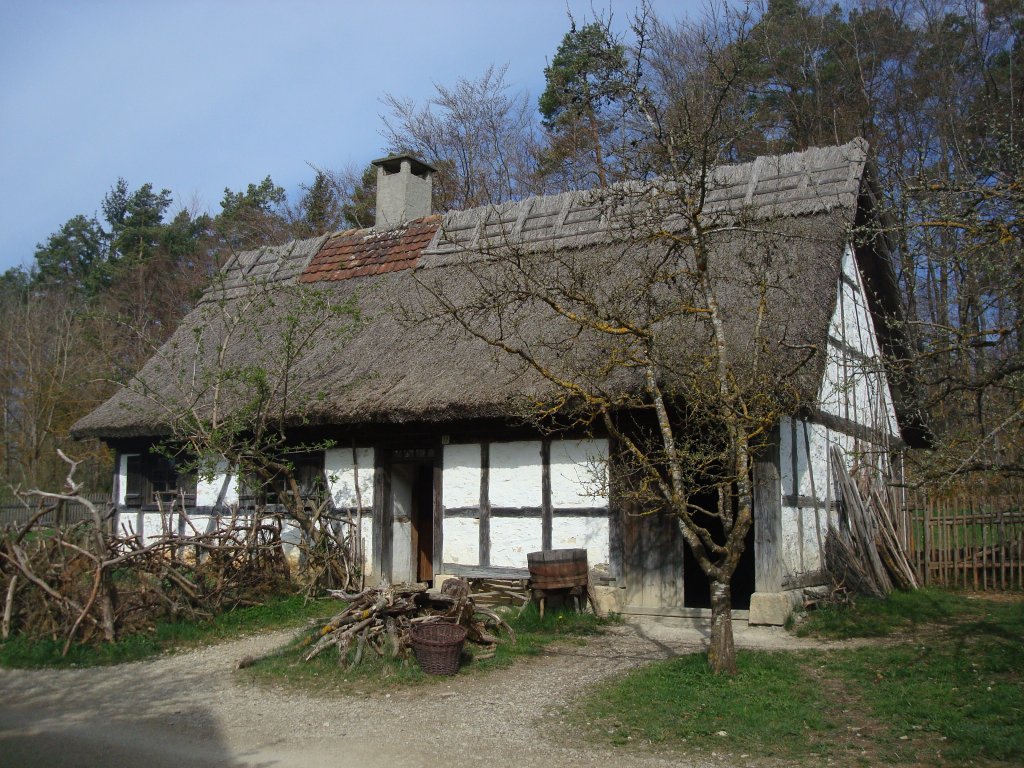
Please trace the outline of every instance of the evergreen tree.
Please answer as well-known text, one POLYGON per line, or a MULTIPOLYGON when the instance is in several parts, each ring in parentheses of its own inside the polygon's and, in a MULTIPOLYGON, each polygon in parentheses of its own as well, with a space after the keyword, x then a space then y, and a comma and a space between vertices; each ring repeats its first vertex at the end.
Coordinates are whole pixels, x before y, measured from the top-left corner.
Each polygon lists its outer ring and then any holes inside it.
POLYGON ((573 22, 570 30, 564 37, 550 64, 544 70, 546 88, 538 100, 544 126, 550 131, 553 140, 548 162, 576 164, 575 180, 582 183, 589 174, 596 174, 596 181, 603 187, 609 183, 609 165, 614 163, 615 151, 610 145, 615 129, 621 126, 623 103, 631 88, 626 47, 614 38, 606 23, 595 22, 579 27, 573 22), (592 164, 581 165, 584 155, 593 160, 592 164))

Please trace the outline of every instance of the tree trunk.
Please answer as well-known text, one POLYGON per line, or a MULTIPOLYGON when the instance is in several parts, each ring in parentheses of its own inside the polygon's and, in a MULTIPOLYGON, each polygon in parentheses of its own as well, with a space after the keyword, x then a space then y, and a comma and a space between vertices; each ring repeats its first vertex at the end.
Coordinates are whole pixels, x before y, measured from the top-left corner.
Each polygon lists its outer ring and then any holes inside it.
POLYGON ((728 580, 720 581, 711 578, 710 583, 710 592, 712 615, 711 631, 707 658, 709 666, 714 673, 736 674, 737 669, 735 648, 731 620, 731 586, 728 580))

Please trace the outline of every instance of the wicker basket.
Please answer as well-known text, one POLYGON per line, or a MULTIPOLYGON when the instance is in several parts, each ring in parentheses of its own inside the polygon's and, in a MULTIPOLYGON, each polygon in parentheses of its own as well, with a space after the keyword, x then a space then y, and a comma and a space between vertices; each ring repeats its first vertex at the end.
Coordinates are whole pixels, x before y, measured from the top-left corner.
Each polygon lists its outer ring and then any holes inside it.
POLYGON ((412 647, 417 660, 424 672, 433 675, 454 675, 458 670, 460 657, 466 635, 466 629, 460 624, 440 623, 422 623, 413 625, 411 632, 412 647))

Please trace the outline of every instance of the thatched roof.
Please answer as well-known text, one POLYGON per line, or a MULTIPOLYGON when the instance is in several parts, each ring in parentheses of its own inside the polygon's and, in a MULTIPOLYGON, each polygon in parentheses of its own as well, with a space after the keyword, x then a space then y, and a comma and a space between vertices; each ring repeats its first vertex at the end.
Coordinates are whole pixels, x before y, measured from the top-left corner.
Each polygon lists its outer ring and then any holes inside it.
MULTIPOLYGON (((663 204, 672 187, 632 184, 601 193, 568 193, 422 219, 390 231, 354 230, 238 255, 165 345, 122 390, 74 426, 73 434, 111 439, 167 434, 174 414, 236 408, 250 401, 246 371, 265 370, 270 380, 287 372, 289 418, 296 423, 331 425, 424 422, 509 416, 526 404, 549 400, 558 389, 520 360, 494 349, 439 309, 439 301, 481 323, 560 372, 585 371, 593 387, 629 390, 638 384, 633 370, 606 366, 604 361, 629 352, 607 337, 573 327, 541 301, 508 305, 496 316, 489 291, 509 288, 509 262, 533 253, 533 268, 571 277, 574 287, 597 291, 609 312, 634 311, 641 284, 663 261, 683 223, 663 204), (336 308, 358 304, 358 320, 336 308), (227 370, 235 376, 229 382, 216 372, 227 370)), ((815 399, 822 374, 829 320, 833 311, 842 255, 856 217, 867 155, 860 141, 840 147, 812 150, 719 169, 708 187, 707 215, 725 222, 712 238, 712 273, 724 302, 732 352, 738 360, 753 356, 752 320, 765 297, 775 369, 791 371, 793 385, 803 402, 815 399)), ((676 296, 663 287, 647 309, 660 331, 663 375, 670 386, 674 366, 693 365, 708 345, 706 327, 691 318, 675 323, 654 318, 676 296)))

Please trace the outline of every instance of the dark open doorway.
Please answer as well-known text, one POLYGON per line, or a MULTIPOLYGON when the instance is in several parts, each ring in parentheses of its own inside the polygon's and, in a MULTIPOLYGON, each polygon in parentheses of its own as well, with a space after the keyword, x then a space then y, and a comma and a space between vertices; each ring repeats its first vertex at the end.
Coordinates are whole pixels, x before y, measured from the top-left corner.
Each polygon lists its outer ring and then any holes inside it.
MULTIPOLYGON (((733 610, 749 610, 751 596, 755 590, 754 526, 752 525, 746 537, 744 550, 733 577, 731 593, 733 610)), ((683 557, 684 603, 685 607, 702 608, 710 608, 710 584, 707 576, 687 547, 683 557)), ((724 541, 724 535, 717 520, 705 517, 698 523, 705 523, 715 536, 716 541, 724 541)), ((704 508, 716 503, 715 495, 709 494, 693 501, 704 508)))

